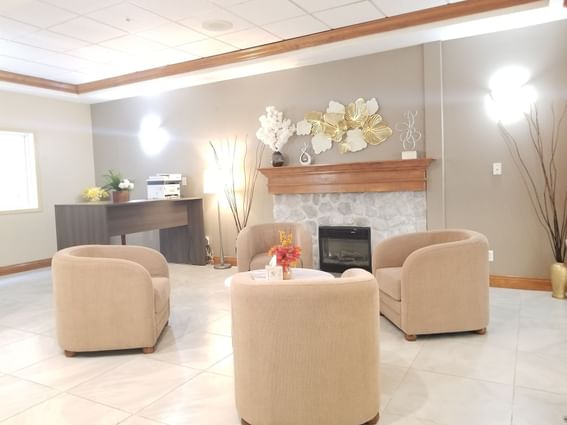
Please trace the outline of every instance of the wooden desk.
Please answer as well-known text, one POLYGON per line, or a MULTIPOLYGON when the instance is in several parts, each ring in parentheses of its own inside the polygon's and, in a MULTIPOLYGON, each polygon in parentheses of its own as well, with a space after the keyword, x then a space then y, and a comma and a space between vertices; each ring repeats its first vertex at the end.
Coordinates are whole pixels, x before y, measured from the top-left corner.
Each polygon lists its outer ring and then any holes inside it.
POLYGON ((151 230, 160 229, 160 250, 169 262, 205 265, 206 261, 203 210, 203 202, 201 198, 184 198, 173 200, 143 200, 120 203, 102 202, 55 205, 57 244, 58 250, 71 246, 87 244, 110 244, 110 237, 120 235, 151 230))

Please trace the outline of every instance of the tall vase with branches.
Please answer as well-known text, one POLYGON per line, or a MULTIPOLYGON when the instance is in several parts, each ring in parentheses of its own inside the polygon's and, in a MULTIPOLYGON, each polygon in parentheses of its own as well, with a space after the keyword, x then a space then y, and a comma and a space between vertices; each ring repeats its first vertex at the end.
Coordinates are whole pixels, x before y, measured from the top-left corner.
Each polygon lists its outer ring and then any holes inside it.
MULTIPOLYGON (((562 106, 560 114, 556 112, 556 108, 551 107, 552 123, 551 131, 547 134, 543 131, 538 108, 535 104, 531 105, 529 113, 524 114, 527 127, 529 149, 523 148, 516 137, 500 122, 499 127, 512 158, 519 170, 533 208, 540 224, 545 230, 556 265, 552 265, 552 282, 553 284, 554 267, 560 270, 561 279, 567 278, 567 274, 564 263, 566 254, 567 222, 567 192, 564 181, 559 180, 558 152, 561 145, 565 149, 565 145, 561 132, 567 120, 567 101, 562 106)), ((554 291, 554 296, 558 298, 564 298, 565 288, 554 291)))
POLYGON ((239 141, 237 137, 233 139, 215 143, 211 141, 209 143, 213 151, 216 164, 218 168, 220 175, 223 179, 223 188, 234 222, 238 234, 247 225, 254 199, 255 187, 265 147, 265 145, 257 142, 254 155, 250 160, 248 157, 248 139, 246 136, 243 141, 239 141))

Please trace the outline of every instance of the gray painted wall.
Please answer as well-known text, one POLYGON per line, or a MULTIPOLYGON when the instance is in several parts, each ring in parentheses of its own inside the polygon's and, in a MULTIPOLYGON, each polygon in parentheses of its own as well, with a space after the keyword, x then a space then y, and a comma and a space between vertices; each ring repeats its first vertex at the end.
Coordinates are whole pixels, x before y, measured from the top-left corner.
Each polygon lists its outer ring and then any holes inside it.
MULTIPOLYGON (((551 40, 567 39, 567 23, 559 22, 530 28, 408 48, 357 58, 168 92, 159 95, 115 101, 92 106, 95 171, 97 179, 111 167, 138 181, 133 197, 145 198, 145 178, 157 172, 181 172, 188 176, 189 185, 183 190, 186 196, 202 196, 202 174, 211 158, 208 141, 247 136, 253 145, 259 117, 267 105, 274 105, 294 121, 300 120, 306 111, 326 109, 329 99, 347 103, 359 97, 378 99, 382 116, 393 126, 402 120, 402 113, 408 109, 419 110, 417 129, 425 129, 425 143, 421 142, 417 149, 437 159, 430 169, 428 195, 428 220, 430 228, 449 227, 465 227, 486 233, 495 252, 495 261, 490 269, 493 274, 545 277, 552 258, 543 232, 538 225, 518 175, 494 123, 486 113, 484 102, 490 76, 501 66, 509 64, 526 65, 534 75, 533 83, 540 92, 540 100, 544 103, 550 94, 566 96, 567 52, 551 40), (146 113, 155 113, 162 117, 164 127, 173 138, 163 152, 154 157, 147 157, 142 151, 136 138, 141 120, 146 113), (505 175, 496 178, 491 175, 491 162, 503 162, 505 175)), ((396 131, 394 136, 383 144, 360 152, 340 155, 336 149, 316 156, 315 163, 351 162, 399 158, 401 147, 396 131)), ((272 201, 262 176, 258 182, 252 223, 272 220, 272 201)), ((207 195, 205 204, 206 228, 218 253, 216 203, 207 195)), ((224 210, 225 254, 232 255, 236 236, 230 215, 224 210)), ((283 149, 291 163, 296 163, 305 138, 295 136, 283 149)), ((565 169, 566 157, 562 152, 561 167, 565 169)), ((270 163, 267 151, 264 165, 270 163)))

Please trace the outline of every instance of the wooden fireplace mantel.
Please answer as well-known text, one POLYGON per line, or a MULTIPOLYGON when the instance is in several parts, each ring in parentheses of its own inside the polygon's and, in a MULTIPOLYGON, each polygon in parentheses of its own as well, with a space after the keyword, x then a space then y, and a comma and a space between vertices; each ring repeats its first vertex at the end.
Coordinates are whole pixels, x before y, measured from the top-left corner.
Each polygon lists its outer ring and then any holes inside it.
POLYGON ((428 158, 410 160, 395 160, 349 163, 325 165, 291 166, 264 168, 258 170, 268 178, 268 191, 272 194, 327 193, 364 192, 425 191, 427 179, 427 168, 434 159, 428 158))

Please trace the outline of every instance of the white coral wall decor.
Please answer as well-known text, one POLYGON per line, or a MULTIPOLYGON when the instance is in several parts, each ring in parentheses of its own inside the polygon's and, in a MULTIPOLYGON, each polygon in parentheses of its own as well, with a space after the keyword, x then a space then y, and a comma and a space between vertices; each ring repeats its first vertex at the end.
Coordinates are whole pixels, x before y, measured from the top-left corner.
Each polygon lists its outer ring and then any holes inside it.
POLYGON ((314 111, 305 114, 305 119, 297 123, 297 135, 311 135, 313 149, 316 154, 329 150, 332 146, 332 142, 338 142, 340 153, 355 152, 365 149, 369 144, 377 145, 383 142, 392 135, 392 130, 377 112, 379 108, 378 101, 374 98, 367 101, 361 98, 345 106, 337 101, 330 101, 325 113, 314 111))
POLYGON ((294 134, 295 128, 290 119, 283 119, 283 113, 279 111, 273 106, 268 106, 266 109, 266 114, 259 117, 260 127, 256 133, 256 137, 262 142, 270 147, 274 151, 280 151, 287 142, 290 137, 294 134))

